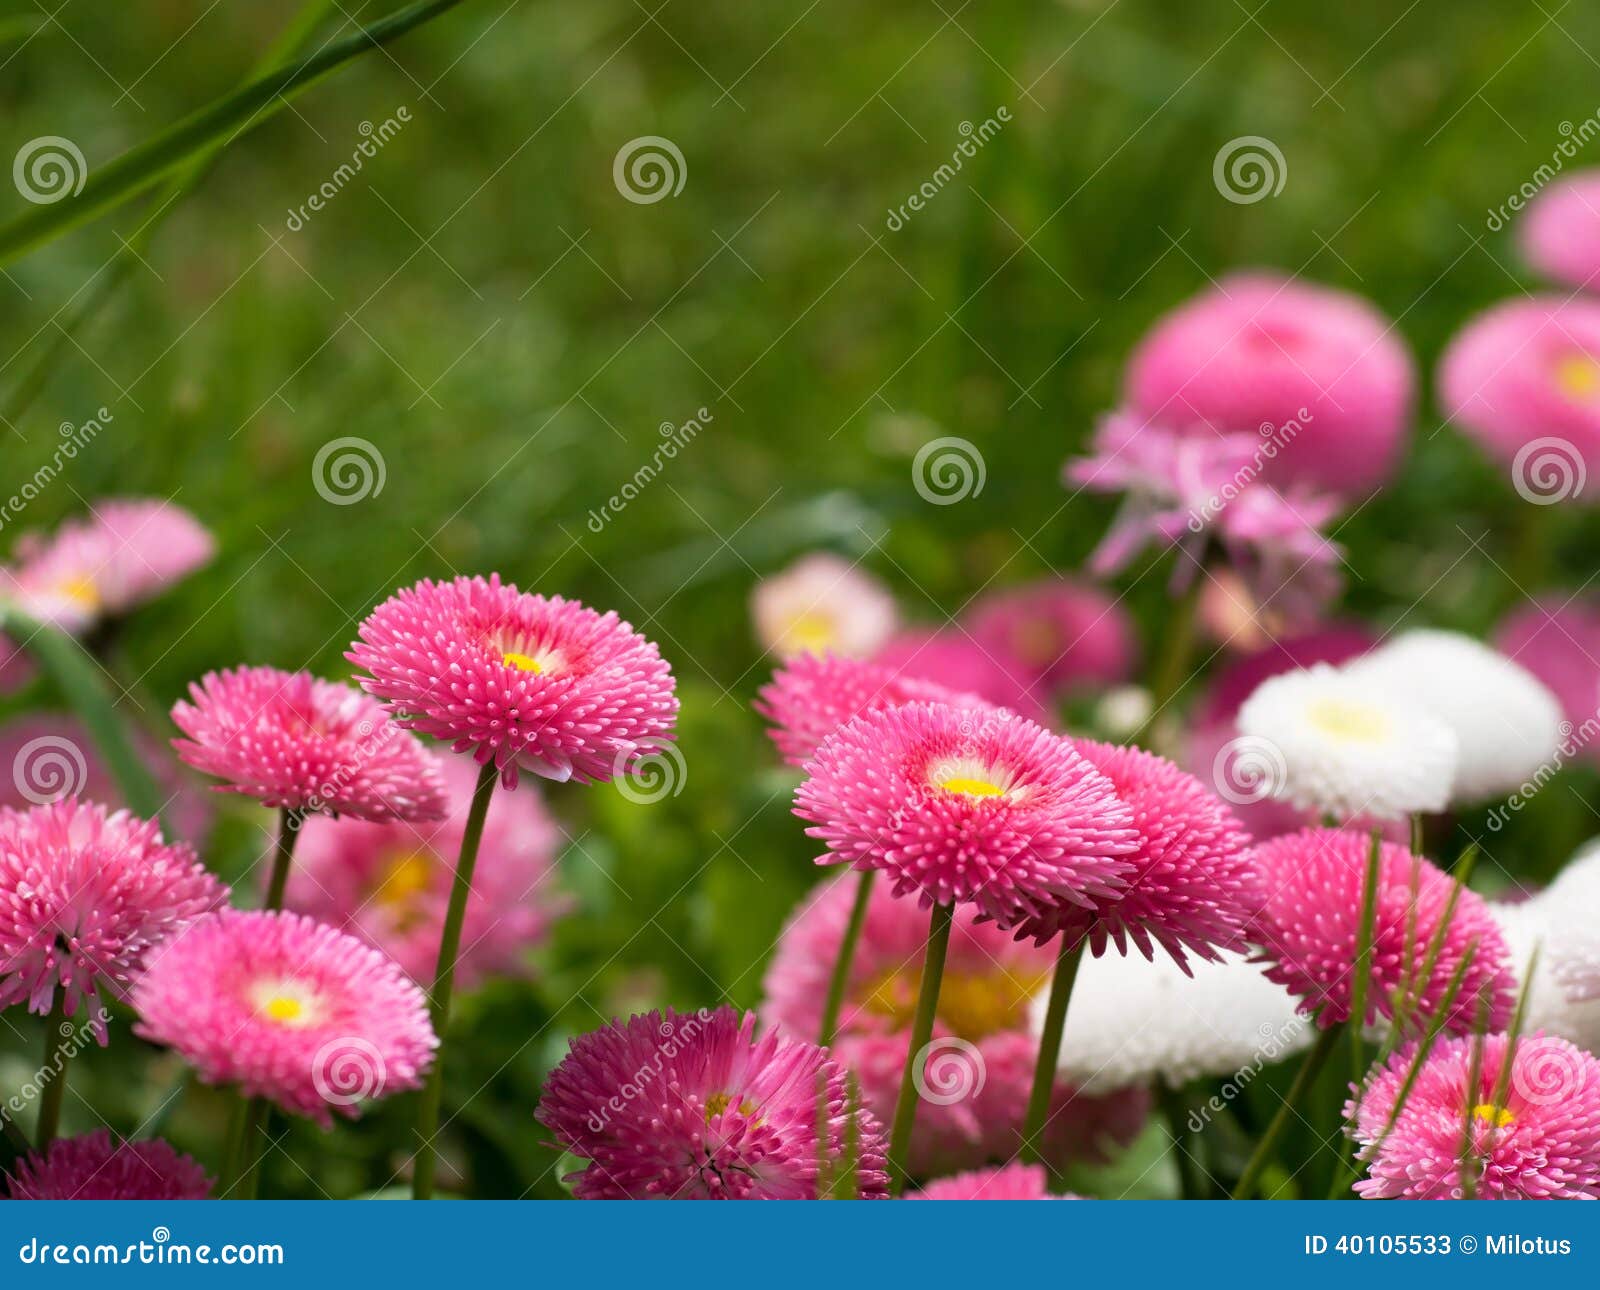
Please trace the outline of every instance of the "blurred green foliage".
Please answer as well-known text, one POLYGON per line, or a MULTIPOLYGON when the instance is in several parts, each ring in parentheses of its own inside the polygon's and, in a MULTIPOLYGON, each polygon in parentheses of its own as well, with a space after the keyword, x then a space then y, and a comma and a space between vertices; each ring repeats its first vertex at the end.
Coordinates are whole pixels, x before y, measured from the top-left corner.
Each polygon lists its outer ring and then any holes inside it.
MULTIPOLYGON (((1397 321, 1426 373, 1458 324, 1494 299, 1538 288, 1485 218, 1593 111, 1600 13, 1507 0, 1420 6, 1081 0, 1010 5, 665 3, 475 0, 387 52, 364 57, 232 146, 6 438, 6 477, 19 482, 52 452, 59 424, 112 410, 114 425, 23 518, 46 527, 105 492, 173 496, 218 532, 222 555, 211 568, 136 617, 120 642, 139 718, 156 727, 186 681, 240 660, 347 673, 341 654, 360 617, 395 586, 423 577, 495 569, 523 586, 615 608, 659 641, 681 679, 687 780, 680 795, 638 807, 605 787, 547 792, 572 839, 562 867, 582 906, 544 951, 538 985, 493 987, 462 1007, 447 1159, 474 1195, 559 1195, 554 1156, 530 1116, 541 1077, 571 1034, 641 1004, 753 1003, 780 920, 815 876, 789 793, 748 704, 768 668, 749 632, 745 601, 755 579, 816 546, 863 557, 913 616, 939 622, 981 589, 1077 566, 1105 527, 1107 504, 1061 491, 1057 470, 1116 396, 1123 356, 1152 319, 1226 269, 1265 264, 1363 292, 1397 321), (911 487, 910 455, 937 432, 971 438, 988 464, 984 492, 957 506, 928 507, 911 487), (1221 200, 1210 175, 1217 148, 1241 133, 1272 137, 1289 163, 1282 195, 1247 207, 1221 200), (641 134, 673 139, 688 163, 682 194, 651 205, 622 200, 611 175, 618 148, 641 134), (384 490, 354 506, 330 506, 312 486, 315 453, 348 434, 381 446, 384 490), (587 518, 652 455, 661 426, 705 407, 714 420, 645 492, 595 533, 587 518), (1004 105, 1014 119, 937 199, 896 233, 884 221, 978 123, 1004 105), (288 218, 400 106, 412 120, 297 232, 288 218)), ((1584 511, 1529 506, 1425 401, 1403 479, 1342 526, 1352 614, 1484 631, 1528 592, 1578 589, 1594 577, 1596 521, 1584 511)), ((98 165, 237 84, 288 14, 276 5, 36 5, 0 4, 0 102, 10 142, 65 135, 98 165)), ((142 217, 137 205, 70 236, 4 274, 0 390, 17 380, 58 311, 100 271, 142 217)), ((392 1104, 331 1139, 301 1125, 268 1169, 271 1195, 352 1194, 390 1182, 410 1107, 392 1104)), ((1592 778, 1574 771, 1492 839, 1484 877, 1547 874, 1594 825, 1592 778)), ((153 1052, 129 1080, 130 1035, 119 1022, 110 1048, 86 1058, 76 1084, 119 1129, 138 1126, 179 1071, 153 1052)), ((200 1090, 165 1125, 178 1142, 214 1160, 221 1100, 200 1090)), ((238 874, 261 845, 254 817, 231 814, 209 846, 218 869, 238 874)), ((1164 630, 1165 571, 1125 580, 1149 649, 1164 630)), ((0 1079, 29 1062, 0 1034, 0 1079)), ((69 1097, 69 1127, 96 1122, 69 1097)))

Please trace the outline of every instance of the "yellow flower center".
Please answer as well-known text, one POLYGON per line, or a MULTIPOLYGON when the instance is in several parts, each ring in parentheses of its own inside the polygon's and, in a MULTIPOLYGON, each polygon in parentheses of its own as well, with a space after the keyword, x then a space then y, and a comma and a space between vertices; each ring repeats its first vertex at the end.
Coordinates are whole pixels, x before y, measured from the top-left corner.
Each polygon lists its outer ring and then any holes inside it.
POLYGON ((406 905, 416 896, 424 892, 430 887, 434 870, 434 859, 427 853, 419 850, 403 853, 392 861, 382 879, 373 892, 374 900, 392 910, 406 905))
POLYGON ((64 579, 54 586, 55 593, 61 597, 86 610, 96 610, 101 603, 98 589, 92 578, 84 575, 79 575, 64 579))
POLYGON ((502 654, 502 662, 506 665, 522 671, 541 674, 546 670, 539 660, 527 654, 514 651, 507 651, 502 654))
POLYGON ((323 1011, 315 994, 296 982, 279 979, 260 982, 250 992, 250 1001, 257 1014, 277 1024, 296 1028, 312 1025, 318 1021, 323 1011))
POLYGON ((939 786, 947 791, 975 797, 997 797, 1006 795, 1007 789, 986 779, 962 776, 952 776, 941 781, 939 786))
MULTIPOLYGON (((937 1016, 955 1036, 975 1042, 994 1034, 1026 1026, 1029 999, 1043 985, 1047 974, 1017 976, 999 970, 992 972, 947 972, 941 986, 937 1016)), ((868 1012, 887 1018, 896 1030, 912 1025, 919 986, 920 964, 881 975, 862 999, 861 1006, 868 1012)))
POLYGON ((1389 720, 1381 710, 1350 701, 1333 698, 1323 698, 1312 704, 1307 713, 1310 722, 1325 733, 1342 740, 1368 742, 1375 742, 1385 738, 1389 730, 1389 720))
POLYGON ((797 614, 791 619, 782 635, 782 647, 788 651, 820 654, 836 644, 837 633, 833 619, 827 614, 815 612, 797 614))
POLYGON ((300 1000, 286 996, 275 996, 267 1001, 264 1010, 267 1016, 277 1022, 291 1022, 299 1019, 303 1012, 303 1005, 300 1000))
MULTIPOLYGON (((705 1118, 707 1123, 725 1112, 734 1102, 734 1095, 725 1091, 719 1091, 706 1100, 705 1118)), ((752 1100, 745 1098, 739 1102, 737 1109, 744 1116, 752 1116, 758 1108, 752 1100)))
POLYGON ((1488 1123, 1492 1123, 1496 1128, 1504 1128, 1514 1123, 1514 1118, 1508 1109, 1502 1107, 1498 1109, 1491 1104, 1483 1103, 1473 1107, 1473 1115, 1475 1119, 1488 1123))
POLYGON ((1600 364, 1587 354, 1573 351, 1566 354, 1557 360, 1554 370, 1555 382, 1559 390, 1569 398, 1581 402, 1592 402, 1600 395, 1600 364))
POLYGON ((1030 619, 1022 622, 1013 633, 1013 647, 1023 662, 1033 667, 1044 668, 1053 664, 1061 653, 1063 648, 1062 636, 1053 623, 1045 619, 1030 619))

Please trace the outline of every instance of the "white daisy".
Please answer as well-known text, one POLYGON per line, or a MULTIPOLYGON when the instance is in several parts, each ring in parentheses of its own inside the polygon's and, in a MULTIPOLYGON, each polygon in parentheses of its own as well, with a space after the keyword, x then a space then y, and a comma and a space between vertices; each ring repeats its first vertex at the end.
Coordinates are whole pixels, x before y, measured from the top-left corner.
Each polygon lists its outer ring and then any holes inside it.
POLYGON ((1447 724, 1456 734, 1458 759, 1452 802, 1469 803, 1505 794, 1534 777, 1540 767, 1555 758, 1565 734, 1559 700, 1521 665, 1467 635, 1437 630, 1408 631, 1344 667, 1347 674, 1406 697, 1447 724))
MULTIPOLYGON (((1151 962, 1139 955, 1108 955, 1084 960, 1070 1003, 1060 1061, 1061 1074, 1089 1092, 1103 1093, 1160 1078, 1175 1088, 1200 1076, 1249 1077, 1305 1048, 1310 1039, 1310 1021, 1296 1013, 1297 998, 1265 978, 1261 966, 1229 953, 1222 962, 1193 961, 1191 978, 1164 955, 1151 962)), ((1046 995, 1034 1000, 1035 1030, 1042 1024, 1046 995)))
POLYGON ((751 607, 756 633, 762 645, 783 657, 831 652, 849 657, 868 658, 885 644, 897 626, 898 614, 894 600, 885 587, 866 572, 839 557, 824 552, 807 555, 784 570, 758 583, 751 594, 751 607))
POLYGON ((1325 663, 1271 677, 1255 690, 1241 708, 1236 722, 1242 735, 1272 750, 1276 774, 1270 795, 1342 820, 1362 815, 1397 819, 1413 813, 1441 811, 1447 805, 1456 770, 1457 742, 1455 734, 1442 720, 1384 687, 1325 663))
POLYGON ((1516 903, 1491 903, 1490 907, 1505 936, 1519 981, 1524 978, 1536 945, 1540 954, 1528 995, 1524 1030, 1546 1030, 1593 1052, 1600 1053, 1600 843, 1599 839, 1580 849, 1551 885, 1528 900, 1516 903))

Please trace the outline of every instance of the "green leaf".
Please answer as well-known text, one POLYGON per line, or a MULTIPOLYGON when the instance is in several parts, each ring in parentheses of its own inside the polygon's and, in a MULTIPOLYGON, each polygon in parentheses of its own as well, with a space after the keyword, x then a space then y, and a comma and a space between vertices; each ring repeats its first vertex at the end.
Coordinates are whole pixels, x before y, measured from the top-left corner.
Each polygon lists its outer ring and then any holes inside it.
POLYGON ((306 61, 270 73, 188 116, 103 167, 92 169, 80 192, 53 204, 39 207, 0 228, 0 266, 11 263, 30 250, 128 201, 213 147, 225 146, 281 109, 291 99, 346 62, 371 49, 381 47, 460 4, 463 0, 422 0, 326 48, 306 61))

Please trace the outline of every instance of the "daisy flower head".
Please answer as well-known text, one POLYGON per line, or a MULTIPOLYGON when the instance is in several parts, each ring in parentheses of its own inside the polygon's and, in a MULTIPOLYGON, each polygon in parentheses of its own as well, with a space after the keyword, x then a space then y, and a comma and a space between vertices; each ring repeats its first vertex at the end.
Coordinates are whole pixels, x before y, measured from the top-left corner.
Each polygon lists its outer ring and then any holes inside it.
POLYGON ((1586 917, 1569 918, 1552 886, 1523 901, 1492 901, 1489 907, 1505 939, 1519 990, 1525 991, 1524 1027, 1565 1039, 1592 1052, 1600 1047, 1600 998, 1587 996, 1586 981, 1600 981, 1594 950, 1595 910, 1591 904, 1586 917))
POLYGON ((208 1084, 237 1085, 244 1096, 267 1098, 284 1111, 331 1125, 333 1111, 354 1119, 362 1102, 419 1087, 438 1047, 422 992, 391 959, 354 937, 298 914, 226 909, 193 924, 156 955, 133 989, 137 1035, 176 1050, 208 1084))
MULTIPOLYGON (((1600 710, 1600 606, 1591 600, 1560 595, 1528 602, 1508 615, 1496 630, 1493 640, 1496 649, 1529 671, 1556 696, 1566 718, 1575 731, 1591 730, 1600 710)), ((1584 737, 1585 751, 1592 760, 1600 755, 1600 750, 1584 737)))
MULTIPOLYGON (((1194 1079, 1233 1075, 1243 1069, 1285 1060, 1310 1044, 1311 1024, 1297 1010, 1297 999, 1241 954, 1225 952, 1215 960, 1194 962, 1186 971, 1168 957, 1109 954, 1083 960, 1071 999, 1058 1062, 1059 1076, 1092 1096, 1157 1080, 1178 1089, 1194 1079)), ((1042 991, 1033 1000, 1034 1030, 1042 1027, 1048 995, 1042 991)))
POLYGON ((1040 679, 1051 691, 1120 684, 1130 678, 1138 661, 1138 645, 1128 614, 1106 593, 1092 584, 1056 577, 995 592, 980 598, 964 618, 975 641, 997 656, 1018 660, 1025 672, 1040 679))
POLYGON ((754 1018, 724 1007, 687 1014, 664 1011, 638 1015, 574 1039, 566 1056, 547 1079, 536 1117, 566 1149, 591 1163, 567 1179, 579 1199, 817 1199, 820 1159, 841 1160, 854 1140, 857 1195, 882 1199, 888 1192, 883 1131, 869 1111, 849 1108, 845 1074, 824 1049, 768 1031, 757 1037, 754 1018))
MULTIPOLYGON (((1030 1028, 1030 1003, 1049 984, 1054 952, 1017 939, 963 905, 954 912, 932 1039, 920 1056, 911 1051, 911 1034, 928 934, 927 919, 914 900, 894 896, 884 883, 872 885, 862 932, 852 963, 831 1054, 859 1077, 863 1103, 885 1122, 892 1116, 904 1068, 919 1060, 916 1088, 921 1098, 909 1162, 913 1174, 928 1175, 976 1167, 1015 1156, 1039 1046, 1030 1028)), ((809 1037, 818 1034, 824 998, 854 902, 856 883, 845 875, 804 898, 783 931, 765 980, 764 1019, 791 1035, 809 1037)), ((1052 1091, 1052 1116, 1040 1147, 1052 1166, 1078 1159, 1102 1162, 1135 1138, 1145 1123, 1149 1102, 1142 1088, 1105 1087, 1092 1097, 1060 1079, 1052 1091)))
MULTIPOLYGON (((188 845, 163 843, 158 824, 71 797, 24 812, 0 811, 0 1008, 23 1002, 32 1013, 49 1013, 59 988, 64 1014, 74 1016, 79 1005, 94 1002, 102 989, 117 997, 167 938, 227 899, 227 889, 206 871, 188 845)), ((102 1044, 106 1041, 103 1014, 91 1023, 102 1044)))
POLYGON ((1429 1050, 1397 1116, 1394 1111, 1415 1060, 1416 1044, 1400 1049, 1366 1081, 1365 1090, 1345 1108, 1368 1165, 1368 1176, 1354 1187, 1363 1198, 1458 1199, 1464 1197, 1463 1172, 1473 1182, 1473 1194, 1479 1199, 1600 1199, 1600 1060, 1564 1040, 1538 1033, 1520 1036, 1511 1059, 1509 1081, 1502 1084, 1510 1036, 1492 1034, 1441 1039, 1429 1050), (1476 1067, 1477 1087, 1470 1085, 1476 1067))
POLYGON ((820 655, 806 653, 793 656, 776 670, 771 681, 761 689, 753 706, 770 724, 769 733, 786 763, 800 767, 813 756, 825 737, 861 713, 915 701, 940 702, 963 708, 987 708, 993 706, 975 694, 956 692, 938 683, 900 674, 879 664, 829 653, 820 655))
POLYGON ((1138 748, 1074 739, 1073 747, 1109 780, 1118 798, 1131 809, 1139 843, 1125 858, 1132 865, 1122 897, 1096 911, 1071 903, 1055 905, 1045 915, 1020 923, 1017 934, 1045 942, 1059 933, 1071 940, 1087 935, 1093 954, 1102 955, 1110 942, 1123 954, 1130 942, 1148 959, 1159 946, 1184 968, 1186 949, 1204 959, 1215 959, 1220 949, 1240 949, 1256 895, 1254 872, 1248 857, 1249 839, 1225 804, 1194 777, 1166 759, 1138 748))
POLYGON ((186 737, 172 741, 182 760, 199 771, 226 781, 216 790, 252 796, 267 806, 305 814, 323 812, 374 821, 441 818, 446 804, 440 761, 415 738, 400 728, 379 702, 349 686, 268 667, 246 667, 208 674, 190 686, 190 700, 176 702, 170 716, 186 737))
MULTIPOLYGON (((1395 1017, 1397 1003, 1409 999, 1405 1020, 1411 1029, 1441 1011, 1451 978, 1470 951, 1471 956, 1444 1023, 1447 1034, 1472 1030, 1481 1007, 1486 1007, 1490 1028, 1502 1028, 1510 1018, 1516 980, 1505 941, 1483 898, 1463 887, 1450 911, 1454 883, 1431 862, 1394 843, 1381 843, 1364 1025, 1395 1017), (1433 944, 1440 946, 1428 979, 1415 980, 1433 944)), ((1262 903, 1251 932, 1268 977, 1301 998, 1300 1008, 1325 1028, 1350 1018, 1371 838, 1349 829, 1309 829, 1261 843, 1252 853, 1262 890, 1262 903)))
POLYGON ((1518 228, 1518 241, 1525 260, 1537 271, 1553 281, 1592 291, 1600 289, 1600 170, 1590 169, 1565 177, 1541 191, 1524 213, 1518 228))
POLYGON ((31 1153, 11 1167, 8 1196, 13 1200, 201 1200, 209 1197, 213 1181, 196 1161, 159 1139, 116 1140, 104 1129, 84 1136, 55 1140, 42 1152, 31 1153))
POLYGON ((1348 496, 1367 492, 1389 481, 1403 453, 1415 398, 1415 365, 1391 322, 1364 299, 1342 291, 1265 272, 1231 274, 1159 320, 1129 357, 1124 403, 1138 419, 1170 425, 1200 439, 1262 427, 1298 427, 1264 471, 1272 483, 1300 483, 1348 496))
POLYGON ((12 567, 0 572, 0 598, 14 601, 25 613, 74 634, 87 631, 103 619, 122 615, 156 596, 213 558, 215 540, 188 512, 169 502, 150 499, 106 499, 95 504, 89 517, 66 521, 52 536, 30 533, 19 539, 12 567))
POLYGON ((751 593, 751 613, 760 645, 783 658, 830 652, 850 658, 869 658, 884 644, 895 629, 899 617, 895 602, 885 586, 857 565, 829 553, 819 552, 802 557, 784 570, 759 582, 751 593))
POLYGON ((1049 1193, 1047 1172, 1042 1165, 1016 1163, 1001 1167, 970 1171, 934 1181, 906 1197, 910 1200, 1040 1200, 1077 1199, 1071 1196, 1057 1196, 1049 1193))
POLYGON ((1239 709, 1237 724, 1242 737, 1256 741, 1271 766, 1272 796, 1343 820, 1367 814, 1380 819, 1443 810, 1449 801, 1457 767, 1458 747, 1455 732, 1437 716, 1368 680, 1324 663, 1268 678, 1239 709))
MULTIPOLYGON (((440 823, 312 819, 302 825, 286 896, 289 907, 358 936, 393 958, 416 981, 431 986, 457 856, 460 850, 475 777, 465 759, 451 759, 443 769, 450 808, 440 823)), ((494 795, 488 807, 465 915, 455 978, 456 988, 470 991, 490 978, 528 976, 528 952, 544 940, 567 904, 552 888, 561 833, 537 792, 494 795)))
POLYGON ((361 687, 388 704, 402 725, 450 742, 452 747, 500 770, 503 784, 514 788, 520 768, 557 781, 604 782, 626 773, 639 758, 659 751, 670 738, 678 707, 671 670, 656 646, 611 612, 601 614, 575 601, 526 593, 492 575, 438 583, 426 580, 382 602, 364 621, 347 658, 369 673, 361 687))
POLYGON ((1514 299, 1494 306, 1470 322, 1451 342, 1439 363, 1439 400, 1446 414, 1494 459, 1511 467, 1513 485, 1525 497, 1543 504, 1593 498, 1597 489, 1586 481, 1600 465, 1600 302, 1589 299, 1552 296, 1514 299))
POLYGON ((1415 630, 1399 635, 1344 668, 1346 675, 1368 682, 1389 693, 1399 693, 1449 726, 1456 738, 1457 760, 1452 802, 1471 803, 1512 791, 1556 755, 1565 734, 1559 702, 1549 689, 1518 663, 1467 635, 1447 631, 1415 630))
POLYGON ((818 863, 848 863, 861 870, 885 870, 897 895, 917 892, 923 906, 967 903, 1005 929, 1046 914, 1061 901, 1092 910, 1121 896, 1137 839, 1130 810, 1116 796, 1110 782, 1065 740, 1010 712, 980 712, 939 704, 915 703, 863 714, 828 737, 805 768, 808 777, 796 792, 795 813, 812 824, 807 833, 828 847, 818 863))

